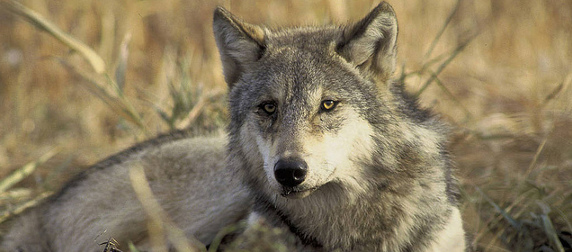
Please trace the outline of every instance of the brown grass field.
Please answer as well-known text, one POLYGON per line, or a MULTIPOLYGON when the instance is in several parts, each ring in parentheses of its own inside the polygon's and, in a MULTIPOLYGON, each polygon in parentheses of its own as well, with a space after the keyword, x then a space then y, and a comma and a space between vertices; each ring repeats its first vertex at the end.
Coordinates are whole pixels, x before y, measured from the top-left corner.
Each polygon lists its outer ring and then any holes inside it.
MULTIPOLYGON (((340 23, 360 18, 379 2, 368 0, 302 0, 218 1, 194 0, 97 1, 79 0, 21 0, 22 4, 40 15, 40 20, 49 21, 63 31, 64 42, 55 38, 56 32, 40 28, 37 19, 25 17, 15 9, 12 0, 0 0, 0 221, 58 189, 69 178, 94 162, 140 141, 175 128, 196 127, 220 127, 226 124, 226 86, 212 33, 212 11, 216 5, 223 5, 249 22, 276 26, 340 23), (100 71, 91 64, 96 57, 84 54, 67 41, 67 37, 73 37, 95 52, 104 61, 100 71)), ((453 126, 451 141, 463 193, 462 210, 466 228, 477 251, 572 251, 572 85, 572 0, 493 0, 397 1, 390 1, 396 11, 400 25, 398 70, 395 76, 404 80, 409 90, 418 94, 424 106, 431 107, 453 126)))

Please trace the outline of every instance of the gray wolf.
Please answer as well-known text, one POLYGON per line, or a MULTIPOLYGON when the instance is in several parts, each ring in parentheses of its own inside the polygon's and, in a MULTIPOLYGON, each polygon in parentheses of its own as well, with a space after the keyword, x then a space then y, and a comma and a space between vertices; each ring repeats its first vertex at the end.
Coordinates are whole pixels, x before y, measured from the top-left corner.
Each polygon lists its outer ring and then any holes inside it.
MULTIPOLYGON (((1 247, 8 251, 99 251, 95 238, 103 232, 121 242, 131 241, 137 244, 147 244, 146 215, 128 179, 128 171, 132 165, 142 166, 155 196, 164 210, 187 235, 209 245, 220 228, 246 219, 249 223, 242 235, 254 232, 253 227, 261 223, 277 228, 295 240, 288 246, 301 251, 465 251, 464 233, 458 205, 458 189, 447 148, 447 127, 428 111, 420 108, 414 98, 406 93, 402 84, 391 79, 396 63, 397 20, 391 5, 382 2, 360 21, 343 27, 336 26, 271 29, 247 23, 220 7, 215 10, 213 23, 215 38, 222 59, 224 76, 229 88, 230 121, 226 135, 205 137, 169 136, 149 141, 99 163, 71 182, 58 195, 13 221, 13 227, 5 237, 1 247)), ((248 250, 249 241, 236 246, 248 250)))

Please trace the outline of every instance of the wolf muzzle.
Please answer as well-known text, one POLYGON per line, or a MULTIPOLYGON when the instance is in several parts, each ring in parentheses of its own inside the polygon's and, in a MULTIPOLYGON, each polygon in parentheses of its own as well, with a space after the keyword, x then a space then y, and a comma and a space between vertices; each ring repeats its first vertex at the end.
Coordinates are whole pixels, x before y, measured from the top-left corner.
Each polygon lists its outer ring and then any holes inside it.
POLYGON ((308 168, 307 163, 303 160, 299 158, 285 158, 279 160, 274 167, 274 173, 276 180, 282 185, 291 188, 296 186, 302 183, 306 178, 308 168))

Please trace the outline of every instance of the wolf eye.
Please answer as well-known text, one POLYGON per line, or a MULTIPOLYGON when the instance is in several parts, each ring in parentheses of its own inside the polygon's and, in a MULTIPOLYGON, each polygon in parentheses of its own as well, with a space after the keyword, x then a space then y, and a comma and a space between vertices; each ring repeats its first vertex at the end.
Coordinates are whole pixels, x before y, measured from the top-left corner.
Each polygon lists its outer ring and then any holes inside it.
POLYGON ((261 103, 260 108, 263 110, 268 114, 270 115, 274 113, 276 110, 276 105, 274 103, 270 102, 267 102, 262 104, 261 103))
POLYGON ((321 104, 321 109, 325 111, 329 111, 335 108, 337 104, 338 103, 332 100, 323 100, 321 104))

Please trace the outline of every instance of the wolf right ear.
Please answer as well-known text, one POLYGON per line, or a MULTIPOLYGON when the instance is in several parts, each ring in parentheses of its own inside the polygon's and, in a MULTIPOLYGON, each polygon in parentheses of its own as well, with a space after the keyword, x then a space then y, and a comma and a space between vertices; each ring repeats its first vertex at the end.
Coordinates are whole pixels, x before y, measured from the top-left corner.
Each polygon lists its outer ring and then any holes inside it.
POLYGON ((265 49, 265 33, 264 29, 258 26, 250 24, 240 20, 225 9, 221 7, 217 7, 214 12, 213 25, 214 34, 217 46, 219 50, 226 82, 231 87, 238 81, 245 67, 259 59, 262 55, 265 49))
POLYGON ((382 2, 368 14, 365 18, 353 25, 346 28, 343 33, 341 40, 337 46, 337 52, 349 62, 356 66, 362 72, 367 75, 372 75, 378 78, 383 82, 386 82, 394 72, 396 59, 396 43, 398 30, 396 16, 391 6, 387 2, 382 2))

